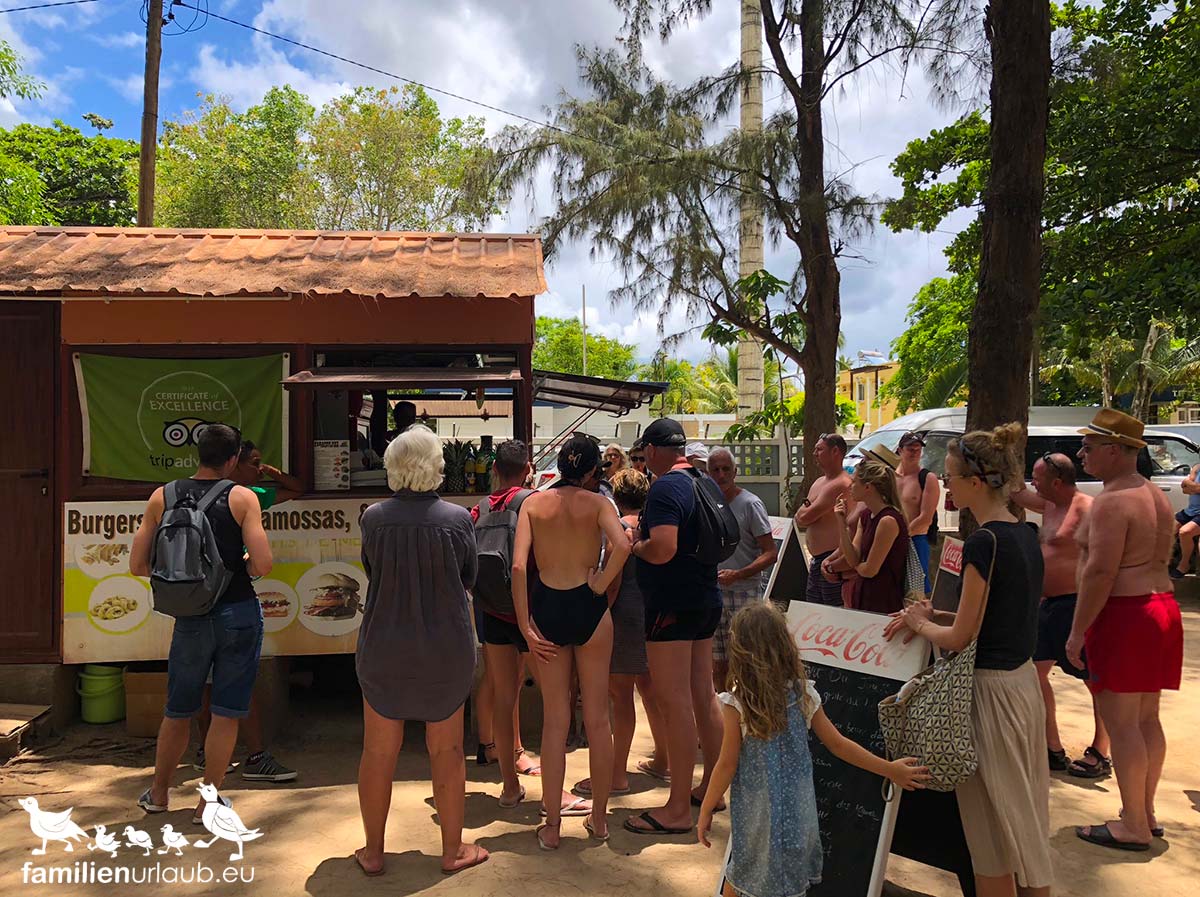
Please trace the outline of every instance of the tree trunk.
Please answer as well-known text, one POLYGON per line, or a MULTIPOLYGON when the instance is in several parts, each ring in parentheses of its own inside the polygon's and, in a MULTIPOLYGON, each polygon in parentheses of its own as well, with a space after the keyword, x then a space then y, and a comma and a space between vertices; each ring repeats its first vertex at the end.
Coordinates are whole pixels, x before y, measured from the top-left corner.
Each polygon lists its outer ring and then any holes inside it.
POLYGON ((1158 343, 1169 334, 1159 322, 1151 322, 1139 361, 1135 370, 1135 387, 1130 414, 1143 422, 1148 422, 1153 395, 1154 384, 1152 374, 1152 362, 1158 343))
MULTIPOLYGON (((741 7, 741 63, 743 70, 750 73, 740 95, 740 126, 742 131, 756 134, 762 131, 763 115, 762 82, 762 15, 758 0, 738 0, 741 7)), ((746 277, 764 268, 764 211, 757 192, 755 179, 748 175, 744 183, 745 190, 740 201, 739 260, 739 277, 746 277)), ((744 330, 738 345, 736 388, 737 392, 737 420, 742 421, 750 414, 762 410, 764 402, 764 364, 762 343, 744 330)))
POLYGON ((1050 69, 1049 0, 1007 0, 987 6, 985 29, 990 39, 992 64, 990 146, 991 169, 982 218, 982 245, 978 294, 969 329, 967 430, 986 429, 1011 421, 1028 422, 1029 386, 1034 324, 1039 305, 1042 215, 1050 69))
POLYGON ((800 359, 805 391, 803 438, 804 463, 802 489, 806 493, 817 475, 813 452, 819 435, 836 430, 837 351, 841 320, 840 299, 840 276, 832 247, 827 208, 821 97, 824 78, 824 33, 823 0, 803 0, 800 17, 802 72, 800 80, 802 103, 798 111, 797 146, 799 159, 801 258, 805 281, 804 296, 807 330, 800 359))

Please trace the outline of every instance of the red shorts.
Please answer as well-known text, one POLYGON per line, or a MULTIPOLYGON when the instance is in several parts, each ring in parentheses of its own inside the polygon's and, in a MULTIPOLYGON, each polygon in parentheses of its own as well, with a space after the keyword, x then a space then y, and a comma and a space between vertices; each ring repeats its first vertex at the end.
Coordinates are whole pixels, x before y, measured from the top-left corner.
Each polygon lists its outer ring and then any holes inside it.
POLYGON ((1111 597, 1085 635, 1089 674, 1088 686, 1092 692, 1109 691, 1117 693, 1147 693, 1180 689, 1183 654, 1183 630, 1180 610, 1173 593, 1166 592, 1141 596, 1111 597))

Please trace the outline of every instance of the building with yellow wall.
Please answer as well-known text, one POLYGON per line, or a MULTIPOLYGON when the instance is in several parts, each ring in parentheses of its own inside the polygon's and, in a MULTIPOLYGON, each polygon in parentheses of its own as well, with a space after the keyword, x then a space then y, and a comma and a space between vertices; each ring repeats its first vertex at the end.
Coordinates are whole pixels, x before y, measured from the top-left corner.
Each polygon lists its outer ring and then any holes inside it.
POLYGON ((856 365, 839 373, 838 393, 854 402, 858 416, 863 422, 862 435, 868 434, 892 422, 898 415, 895 401, 890 399, 879 402, 878 395, 880 390, 899 370, 899 363, 887 359, 876 353, 859 353, 856 365))

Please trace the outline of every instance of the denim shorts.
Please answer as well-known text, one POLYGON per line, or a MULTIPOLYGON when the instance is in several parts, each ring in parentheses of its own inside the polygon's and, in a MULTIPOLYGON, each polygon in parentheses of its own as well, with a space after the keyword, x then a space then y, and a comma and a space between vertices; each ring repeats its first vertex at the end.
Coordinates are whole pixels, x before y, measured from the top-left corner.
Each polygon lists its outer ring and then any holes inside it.
POLYGON ((176 617, 169 655, 167 701, 165 715, 170 718, 190 718, 200 712, 206 681, 212 671, 211 711, 215 715, 232 718, 243 718, 248 715, 251 695, 256 677, 263 636, 263 620, 261 606, 257 600, 242 600, 219 605, 203 617, 176 617))

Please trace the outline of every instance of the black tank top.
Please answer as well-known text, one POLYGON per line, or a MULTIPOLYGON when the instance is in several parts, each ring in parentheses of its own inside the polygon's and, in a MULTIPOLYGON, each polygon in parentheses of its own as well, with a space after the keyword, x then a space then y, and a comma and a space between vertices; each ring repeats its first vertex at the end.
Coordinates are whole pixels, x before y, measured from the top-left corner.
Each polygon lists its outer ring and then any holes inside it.
MULTIPOLYGON (((245 551, 241 529, 233 516, 229 506, 229 495, 232 489, 228 489, 208 508, 207 515, 215 537, 221 559, 227 569, 233 573, 233 577, 227 589, 218 601, 218 605, 257 598, 244 559, 245 551)), ((192 497, 197 503, 216 482, 211 480, 182 479, 177 484, 178 498, 192 497)))

